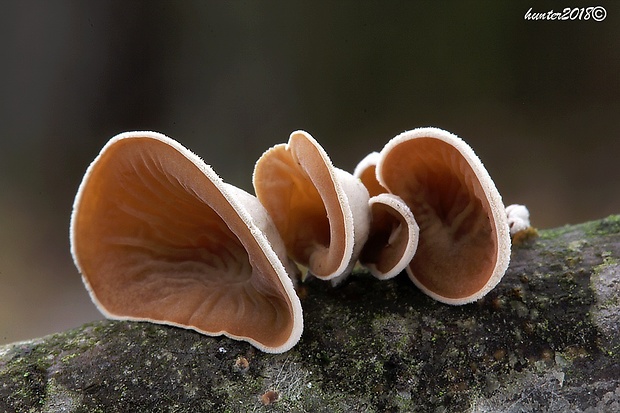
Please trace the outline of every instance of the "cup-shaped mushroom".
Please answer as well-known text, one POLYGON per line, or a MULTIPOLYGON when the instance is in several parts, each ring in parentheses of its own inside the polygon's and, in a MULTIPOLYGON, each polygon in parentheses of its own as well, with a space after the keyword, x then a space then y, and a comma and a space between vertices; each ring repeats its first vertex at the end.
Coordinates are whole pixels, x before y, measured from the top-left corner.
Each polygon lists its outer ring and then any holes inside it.
POLYGON ((388 192, 379 182, 376 176, 376 168, 380 155, 378 152, 371 152, 360 161, 355 168, 353 174, 356 177, 360 179, 367 189, 371 197, 388 192))
POLYGON ((505 209, 500 194, 481 161, 464 141, 449 132, 436 128, 419 128, 400 134, 387 143, 382 152, 377 168, 378 181, 391 192, 401 197, 410 208, 420 228, 420 236, 417 250, 407 269, 410 278, 421 290, 433 298, 445 303, 458 305, 474 301, 484 296, 501 280, 508 266, 510 255, 510 238, 505 209))
POLYGON ((287 144, 279 144, 266 151, 257 162, 254 171, 253 182, 257 197, 271 215, 279 232, 283 239, 290 257, 299 264, 308 268, 309 272, 320 279, 329 280, 346 276, 354 266, 368 235, 369 221, 368 192, 362 183, 349 173, 334 167, 324 149, 306 131, 293 132, 287 144))
POLYGON ((369 203, 372 217, 368 240, 363 248, 359 258, 360 263, 366 267, 377 278, 383 280, 391 278, 403 271, 412 260, 417 248, 419 236, 419 228, 410 209, 399 196, 383 193, 370 198, 369 203))
POLYGON ((287 272, 297 269, 288 261, 284 245, 267 213, 255 197, 223 182, 215 172, 198 157, 175 141, 155 132, 127 132, 112 138, 89 167, 78 190, 71 219, 71 245, 73 257, 93 301, 102 313, 109 318, 152 322, 192 329, 207 335, 223 335, 248 342, 266 352, 284 352, 297 343, 303 330, 301 305, 287 272))

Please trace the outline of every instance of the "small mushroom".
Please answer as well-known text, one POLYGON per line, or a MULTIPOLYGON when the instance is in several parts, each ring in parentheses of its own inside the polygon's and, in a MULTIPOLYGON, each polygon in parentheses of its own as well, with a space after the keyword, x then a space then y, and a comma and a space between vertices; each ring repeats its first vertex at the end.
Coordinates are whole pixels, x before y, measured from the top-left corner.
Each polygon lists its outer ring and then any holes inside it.
POLYGON ((513 204, 506 207, 506 213, 509 225, 512 242, 513 247, 523 244, 525 241, 538 236, 538 232, 536 228, 532 227, 530 223, 530 213, 526 206, 517 204, 513 204))
POLYGON ((381 280, 387 280, 401 273, 412 260, 417 248, 419 236, 419 228, 410 209, 401 198, 393 194, 383 193, 370 198, 369 202, 372 218, 369 237, 360 255, 359 261, 377 278, 381 280))
POLYGON ((377 179, 376 174, 376 166, 381 154, 377 152, 371 152, 358 163, 354 170, 353 175, 361 180, 367 189, 371 197, 388 192, 387 189, 382 186, 377 179))
POLYGON ((506 213, 509 225, 511 237, 522 231, 524 231, 530 228, 530 215, 529 211, 526 206, 518 204, 512 204, 506 207, 506 213))
POLYGON ((275 353, 287 351, 298 342, 303 329, 302 308, 287 272, 297 270, 286 258, 285 248, 268 214, 254 196, 227 184, 197 156, 172 139, 154 132, 127 132, 112 138, 89 167, 77 192, 71 219, 71 249, 74 260, 94 303, 105 316, 115 319, 145 321, 191 329, 212 336, 222 335, 249 342, 263 351, 275 353))
POLYGON ((334 167, 326 152, 311 135, 303 131, 292 132, 288 144, 279 144, 266 151, 257 162, 254 171, 253 182, 257 197, 268 211, 285 243, 289 256, 299 264, 307 268, 312 275, 325 280, 342 280, 352 269, 368 236, 369 224, 368 192, 362 183, 349 173, 334 167))
POLYGON ((417 250, 407 269, 410 278, 421 290, 433 298, 445 303, 457 305, 473 302, 488 293, 503 277, 510 259, 510 237, 506 213, 501 197, 488 173, 479 159, 468 145, 455 135, 437 128, 419 128, 401 134, 389 141, 381 152, 377 168, 377 176, 380 183, 391 192, 401 197, 410 208, 420 228, 420 236, 417 250))
POLYGON ((360 161, 354 171, 354 176, 358 177, 366 187, 371 195, 369 202, 372 217, 369 235, 368 239, 360 255, 359 261, 378 279, 385 280, 395 276, 405 269, 413 257, 417 248, 419 233, 419 228, 410 209, 401 198, 393 194, 388 194, 386 189, 379 182, 376 177, 376 165, 380 156, 378 152, 372 152, 360 161))

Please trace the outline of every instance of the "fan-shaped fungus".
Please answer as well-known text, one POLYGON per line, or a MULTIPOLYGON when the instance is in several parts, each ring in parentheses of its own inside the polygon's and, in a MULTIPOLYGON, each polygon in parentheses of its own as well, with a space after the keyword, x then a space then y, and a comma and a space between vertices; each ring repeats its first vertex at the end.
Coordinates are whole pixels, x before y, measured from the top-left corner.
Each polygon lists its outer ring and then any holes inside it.
POLYGON ((372 220, 368 239, 360 255, 360 263, 366 267, 377 279, 385 280, 394 277, 404 270, 413 258, 417 248, 419 236, 419 228, 409 208, 400 197, 392 194, 384 193, 370 198, 369 203, 372 216, 372 220))
POLYGON ((419 228, 410 209, 399 196, 388 194, 386 189, 380 184, 376 177, 376 166, 381 154, 377 152, 372 152, 360 161, 354 171, 354 176, 358 177, 367 188, 371 196, 369 203, 372 216, 369 236, 360 256, 360 263, 366 267, 376 278, 384 280, 391 278, 404 270, 413 257, 417 248, 419 233, 419 228))
POLYGON ((288 262, 284 246, 269 216, 255 197, 223 182, 207 164, 176 141, 154 132, 128 132, 112 138, 89 167, 78 190, 71 219, 71 245, 73 257, 94 303, 109 318, 143 321, 172 325, 195 330, 208 335, 222 335, 249 342, 265 352, 284 352, 297 343, 303 330, 302 308, 286 270, 295 271, 294 265, 288 262))
POLYGON ((401 134, 389 141, 381 152, 377 168, 378 181, 387 189, 402 198, 410 208, 420 228, 420 237, 416 254, 407 268, 410 278, 423 292, 442 302, 450 304, 464 304, 477 300, 487 293, 500 281, 508 265, 510 256, 510 237, 505 208, 500 195, 484 166, 469 146, 455 135, 437 128, 419 128, 401 134))
POLYGON ((254 170, 253 183, 258 198, 268 211, 285 243, 289 256, 295 261, 305 267, 316 277, 326 280, 345 277, 352 269, 367 238, 369 225, 368 192, 360 181, 345 171, 335 168, 323 148, 306 131, 293 132, 287 144, 279 144, 267 150, 257 162, 254 170))
POLYGON ((355 168, 353 174, 356 177, 360 179, 367 189, 371 197, 388 192, 378 181, 376 175, 376 168, 380 155, 378 152, 371 152, 360 161, 355 168))

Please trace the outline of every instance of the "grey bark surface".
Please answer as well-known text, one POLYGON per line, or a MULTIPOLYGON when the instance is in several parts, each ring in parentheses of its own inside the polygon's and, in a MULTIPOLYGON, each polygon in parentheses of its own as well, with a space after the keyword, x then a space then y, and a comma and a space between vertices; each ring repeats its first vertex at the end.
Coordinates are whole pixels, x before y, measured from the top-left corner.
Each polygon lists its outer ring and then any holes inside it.
POLYGON ((342 285, 333 289, 328 283, 312 280, 298 289, 304 311, 305 327, 301 341, 289 352, 277 355, 262 353, 248 344, 220 337, 213 338, 178 328, 136 322, 100 321, 46 337, 0 347, 0 411, 5 412, 375 412, 620 412, 620 217, 612 216, 607 219, 545 231, 514 246, 510 266, 499 286, 477 303, 456 307, 440 304, 420 293, 403 273, 390 281, 379 281, 362 272, 354 274, 342 285))

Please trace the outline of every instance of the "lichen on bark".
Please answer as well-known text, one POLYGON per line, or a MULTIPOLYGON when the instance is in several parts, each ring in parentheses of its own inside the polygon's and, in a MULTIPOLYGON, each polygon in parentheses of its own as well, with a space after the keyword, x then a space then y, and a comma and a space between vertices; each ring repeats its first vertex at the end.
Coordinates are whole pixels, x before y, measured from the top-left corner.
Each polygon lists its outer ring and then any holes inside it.
POLYGON ((214 338, 178 328, 136 322, 100 321, 43 338, 0 347, 0 410, 10 412, 192 412, 203 411, 226 412, 337 412, 568 411, 583 412, 620 411, 620 264, 620 216, 614 216, 597 221, 540 232, 540 236, 526 239, 514 246, 510 267, 500 284, 483 299, 457 308, 436 302, 419 292, 403 273, 390 281, 378 281, 359 270, 338 288, 316 279, 301 285, 298 291, 304 311, 305 327, 301 342, 289 352, 277 355, 262 353, 248 344, 220 337, 214 338), (238 368, 240 356, 247 361, 247 368, 238 368))

